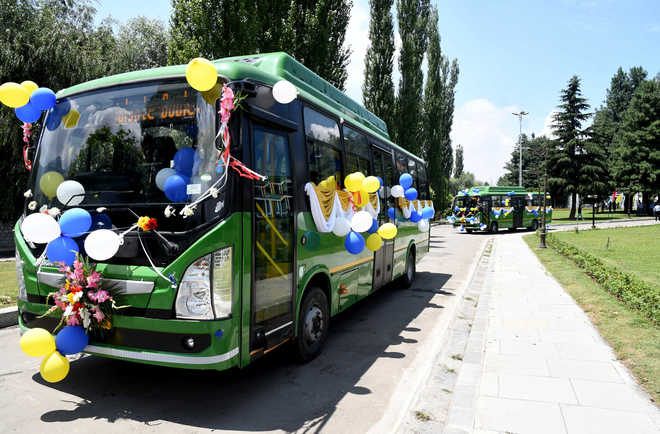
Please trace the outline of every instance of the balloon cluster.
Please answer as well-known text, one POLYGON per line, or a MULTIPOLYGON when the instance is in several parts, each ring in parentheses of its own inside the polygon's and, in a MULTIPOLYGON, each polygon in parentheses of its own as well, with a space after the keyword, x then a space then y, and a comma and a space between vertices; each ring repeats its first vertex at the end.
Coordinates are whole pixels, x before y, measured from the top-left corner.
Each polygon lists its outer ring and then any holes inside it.
MULTIPOLYGON (((413 179, 411 175, 407 173, 403 173, 399 179, 399 184, 392 187, 390 194, 394 197, 397 198, 405 197, 406 200, 413 201, 417 199, 418 193, 416 189, 412 187, 413 179)), ((414 223, 418 223, 418 229, 422 232, 428 231, 429 227, 429 220, 434 216, 434 212, 433 208, 426 206, 419 212, 413 208, 410 214, 409 220, 414 223)), ((390 207, 388 210, 388 216, 393 219, 396 217, 396 212, 394 208, 390 207)))
POLYGON ((57 334, 55 338, 46 330, 41 328, 33 328, 24 333, 20 339, 19 344, 22 351, 29 356, 36 357, 44 357, 40 366, 40 372, 44 380, 51 383, 58 382, 66 377, 70 368, 68 359, 64 356, 81 352, 88 344, 88 336, 82 326, 66 326, 57 334))
POLYGON ((42 111, 47 111, 54 107, 56 102, 56 97, 54 92, 50 88, 40 87, 34 82, 28 80, 21 83, 9 82, 0 85, 0 102, 9 107, 13 108, 18 119, 25 123, 32 123, 36 121, 41 117, 42 111))
MULTIPOLYGON (((386 223, 379 227, 377 220, 367 211, 361 210, 354 213, 350 223, 346 218, 338 217, 332 230, 336 236, 345 237, 344 244, 347 251, 352 254, 360 254, 366 246, 370 251, 376 251, 380 249, 383 243, 383 239, 393 239, 398 231, 394 224, 386 223), (362 232, 370 233, 365 242, 362 232)), ((382 186, 382 181, 379 177, 370 176, 366 177, 359 171, 348 175, 345 179, 344 184, 346 188, 352 195, 352 200, 356 209, 366 206, 369 202, 369 194, 377 192, 382 186)))
POLYGON ((199 169, 201 159, 198 152, 191 148, 186 147, 178 150, 174 156, 174 168, 163 168, 157 174, 155 180, 157 188, 164 192, 167 198, 173 202, 185 202, 189 199, 188 186, 192 178, 196 175, 199 169))

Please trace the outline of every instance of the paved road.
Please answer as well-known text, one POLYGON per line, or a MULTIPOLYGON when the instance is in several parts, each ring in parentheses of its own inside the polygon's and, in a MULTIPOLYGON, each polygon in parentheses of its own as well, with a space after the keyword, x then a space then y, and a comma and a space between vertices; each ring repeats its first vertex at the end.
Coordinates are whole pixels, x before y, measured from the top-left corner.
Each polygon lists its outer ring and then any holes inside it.
POLYGON ((405 416, 415 391, 428 372, 433 355, 446 339, 449 325, 479 253, 490 236, 465 236, 445 226, 432 229, 432 250, 418 266, 418 277, 413 288, 406 290, 395 288, 380 291, 333 321, 327 347, 321 356, 307 365, 297 365, 283 350, 242 371, 220 372, 186 371, 130 363, 89 356, 71 362, 71 371, 66 380, 56 384, 43 383, 39 374, 39 360, 23 355, 18 346, 18 328, 0 330, 0 348, 3 352, 0 373, 0 432, 39 433, 115 432, 120 429, 141 432, 258 431, 345 432, 388 431, 405 416))

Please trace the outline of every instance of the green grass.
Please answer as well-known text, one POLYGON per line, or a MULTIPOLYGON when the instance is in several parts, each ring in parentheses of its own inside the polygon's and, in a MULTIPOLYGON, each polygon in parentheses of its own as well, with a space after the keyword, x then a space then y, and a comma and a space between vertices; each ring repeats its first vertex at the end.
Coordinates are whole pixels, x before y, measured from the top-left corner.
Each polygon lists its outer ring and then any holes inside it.
MULTIPOLYGON (((575 219, 569 219, 570 209, 566 208, 555 208, 552 212, 552 223, 556 223, 575 222, 575 219)), ((608 213, 607 210, 604 214, 596 213, 595 220, 598 221, 602 221, 622 219, 628 219, 628 215, 622 211, 618 211, 613 213, 608 213)), ((583 208, 583 217, 586 222, 592 221, 592 212, 591 208, 583 208)), ((631 214, 631 218, 640 219, 633 214, 631 214)))
POLYGON ((0 308, 15 305, 18 293, 16 276, 15 265, 15 261, 10 261, 0 262, 0 308))
POLYGON ((660 225, 652 225, 638 227, 591 230, 558 232, 553 234, 557 239, 571 244, 578 248, 594 255, 607 264, 632 274, 638 278, 656 286, 660 286, 660 225))
POLYGON ((630 309, 602 288, 571 261, 550 248, 538 250, 538 238, 533 234, 522 237, 547 269, 576 301, 590 318, 605 340, 611 345, 617 356, 632 372, 640 383, 656 402, 660 402, 660 328, 654 326, 649 319, 630 309))

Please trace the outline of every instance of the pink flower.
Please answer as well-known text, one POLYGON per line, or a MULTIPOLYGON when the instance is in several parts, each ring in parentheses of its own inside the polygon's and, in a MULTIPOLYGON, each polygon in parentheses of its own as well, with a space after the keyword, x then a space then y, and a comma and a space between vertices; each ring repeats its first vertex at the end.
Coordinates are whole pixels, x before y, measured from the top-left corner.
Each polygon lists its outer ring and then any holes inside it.
POLYGON ((230 88, 225 85, 223 85, 222 97, 220 106, 221 122, 226 124, 229 120, 231 115, 231 111, 235 108, 234 99, 234 94, 231 88, 230 88))
POLYGON ((67 272, 69 271, 69 267, 67 266, 65 262, 61 261, 55 263, 58 265, 58 271, 63 272, 67 272))
POLYGON ((67 320, 67 325, 80 325, 80 321, 77 314, 72 314, 74 315, 70 315, 67 320))
POLYGON ((93 301, 99 304, 104 302, 109 299, 110 299, 109 293, 107 291, 103 290, 99 290, 95 292, 88 292, 87 296, 93 301))
POLYGON ((84 271, 81 269, 75 269, 75 270, 73 273, 73 279, 77 281, 78 282, 84 282, 85 280, 84 271))
POLYGON ((95 312, 92 316, 96 319, 98 323, 101 323, 105 317, 104 313, 97 307, 95 307, 95 312))
POLYGON ((94 271, 87 278, 87 287, 90 288, 98 288, 98 284, 100 280, 100 275, 99 273, 94 271))

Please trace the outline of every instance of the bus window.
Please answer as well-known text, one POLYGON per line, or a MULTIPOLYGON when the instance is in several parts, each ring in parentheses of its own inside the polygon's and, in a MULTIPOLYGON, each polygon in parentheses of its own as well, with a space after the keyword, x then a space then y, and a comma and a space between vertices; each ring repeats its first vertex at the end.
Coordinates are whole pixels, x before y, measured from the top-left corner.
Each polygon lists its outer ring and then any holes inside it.
POLYGON ((329 177, 334 175, 336 180, 342 180, 341 142, 339 129, 337 122, 325 116, 309 107, 304 106, 304 117, 309 169, 309 180, 317 184, 321 181, 329 177))
POLYGON ((412 187, 416 188, 419 192, 419 185, 417 175, 417 171, 416 164, 415 160, 409 158, 407 163, 408 169, 407 167, 407 172, 411 175, 413 179, 413 183, 412 187))
POLYGON ((406 155, 398 152, 396 152, 396 162, 395 160, 396 168, 398 173, 396 177, 397 182, 399 177, 402 174, 407 172, 407 169, 408 159, 406 155))
POLYGON ((426 170, 425 165, 417 161, 418 183, 417 189, 418 191, 418 195, 419 199, 424 200, 430 200, 431 198, 429 192, 429 188, 426 170))
POLYGON ((346 175, 355 172, 361 172, 366 176, 370 174, 369 165, 369 151, 367 138, 362 134, 346 126, 343 127, 344 136, 344 146, 346 153, 346 175))

